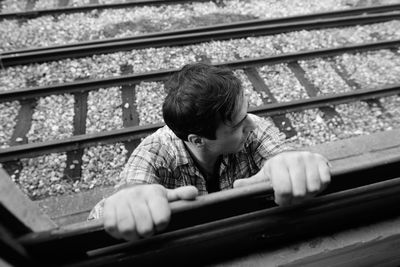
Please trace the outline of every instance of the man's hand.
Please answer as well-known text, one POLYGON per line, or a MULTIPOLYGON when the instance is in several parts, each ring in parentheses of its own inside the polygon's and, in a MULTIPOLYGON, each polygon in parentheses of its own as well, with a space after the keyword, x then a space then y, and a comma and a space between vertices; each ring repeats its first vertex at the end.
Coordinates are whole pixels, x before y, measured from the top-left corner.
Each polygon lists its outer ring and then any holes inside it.
POLYGON ((143 237, 147 237, 151 236, 156 232, 165 229, 169 222, 171 214, 171 211, 168 203, 174 201, 181 199, 189 200, 195 198, 198 194, 198 190, 192 186, 186 186, 171 190, 157 184, 139 185, 127 188, 120 191, 105 200, 103 216, 105 230, 114 237, 120 239, 122 238, 130 241, 137 240, 143 237))
POLYGON ((269 181, 274 189, 275 201, 278 204, 283 206, 300 202, 310 197, 315 195, 325 189, 330 182, 330 169, 328 160, 320 154, 309 152, 292 151, 281 153, 266 161, 262 169, 255 175, 249 178, 236 180, 233 187, 238 187, 261 182, 269 181))

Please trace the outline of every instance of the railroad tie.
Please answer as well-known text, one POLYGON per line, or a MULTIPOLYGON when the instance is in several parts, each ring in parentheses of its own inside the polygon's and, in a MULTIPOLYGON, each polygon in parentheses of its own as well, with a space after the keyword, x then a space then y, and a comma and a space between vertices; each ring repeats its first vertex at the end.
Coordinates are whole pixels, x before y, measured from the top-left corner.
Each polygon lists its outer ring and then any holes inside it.
MULTIPOLYGON (((245 68, 244 71, 254 88, 259 93, 262 98, 264 104, 273 103, 277 103, 276 99, 267 86, 259 74, 257 70, 253 67, 249 68, 245 68), (264 93, 269 97, 263 97, 264 93)), ((289 119, 283 114, 276 115, 270 116, 276 126, 281 132, 285 134, 287 139, 288 139, 298 134, 296 132, 289 119)))
MULTIPOLYGON (((17 116, 17 122, 10 140, 10 146, 15 146, 28 143, 27 134, 31 127, 33 113, 37 103, 35 99, 29 99, 27 100, 21 100, 20 103, 21 106, 17 116)), ((12 176, 13 180, 17 182, 19 179, 20 172, 21 172, 23 167, 20 160, 11 160, 13 161, 4 162, 3 165, 4 168, 10 176, 12 176)))
MULTIPOLYGON (((357 90, 362 89, 362 86, 356 81, 352 78, 351 78, 349 73, 347 72, 345 67, 339 64, 332 59, 331 61, 331 65, 335 71, 348 86, 354 90, 357 90)), ((379 99, 367 99, 369 100, 364 100, 370 108, 377 107, 378 107, 383 111, 381 112, 385 112, 385 109, 380 102, 379 99)))
MULTIPOLYGON (((73 94, 75 99, 74 104, 74 117, 73 122, 74 126, 74 130, 73 135, 81 135, 86 133, 86 124, 87 112, 88 108, 87 106, 88 92, 86 91, 84 92, 77 92, 73 94)), ((82 158, 84 151, 82 148, 77 150, 67 151, 67 158, 66 167, 64 170, 64 178, 71 179, 75 181, 81 179, 82 169, 82 158)))
MULTIPOLYGON (((137 83, 129 83, 121 86, 122 108, 123 124, 124 128, 134 126, 138 126, 140 121, 136 103, 136 87, 137 83)), ((135 148, 139 145, 141 139, 135 139, 133 140, 123 141, 125 148, 128 152, 126 159, 128 159, 131 154, 135 148)), ((133 67, 130 65, 120 65, 121 75, 128 75, 133 73, 133 67)))
MULTIPOLYGON (((304 87, 309 97, 315 97, 321 94, 320 90, 310 81, 309 80, 306 76, 305 70, 303 69, 297 61, 292 62, 288 63, 288 67, 293 73, 302 86, 304 87)), ((336 121, 337 119, 341 120, 341 118, 340 114, 336 111, 334 107, 326 106, 328 107, 320 107, 319 109, 324 115, 323 117, 327 122, 332 121, 336 121)))
MULTIPOLYGON (((32 99, 18 100, 21 106, 18 113, 16 120, 16 124, 10 140, 10 146, 16 146, 28 143, 27 135, 31 127, 32 123, 32 117, 37 103, 36 99, 30 98, 32 99)), ((4 162, 3 164, 4 168, 14 181, 18 183, 19 177, 23 167, 20 160, 11 160, 13 161, 4 162)), ((29 87, 37 86, 36 80, 31 79, 27 79, 25 84, 29 87)))

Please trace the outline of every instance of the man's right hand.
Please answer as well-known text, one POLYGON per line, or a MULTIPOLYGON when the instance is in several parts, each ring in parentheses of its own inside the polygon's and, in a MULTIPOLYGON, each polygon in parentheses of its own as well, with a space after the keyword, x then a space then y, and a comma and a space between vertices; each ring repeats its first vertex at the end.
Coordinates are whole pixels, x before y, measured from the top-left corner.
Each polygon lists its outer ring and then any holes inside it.
POLYGON ((164 230, 170 221, 171 211, 170 207, 168 203, 177 200, 190 200, 196 198, 198 191, 194 186, 186 186, 174 189, 169 189, 157 184, 150 184, 148 185, 139 185, 123 189, 105 200, 103 213, 104 227, 107 232, 115 238, 128 240, 130 241, 137 240, 144 237, 150 237, 156 232, 164 230))

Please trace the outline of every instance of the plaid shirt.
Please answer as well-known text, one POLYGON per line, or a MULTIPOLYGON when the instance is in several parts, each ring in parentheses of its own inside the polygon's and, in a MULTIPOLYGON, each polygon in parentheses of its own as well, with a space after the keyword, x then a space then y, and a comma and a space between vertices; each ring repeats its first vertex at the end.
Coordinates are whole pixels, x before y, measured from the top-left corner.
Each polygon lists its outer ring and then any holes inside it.
MULTIPOLYGON (((129 159, 124 169, 121 173, 121 182, 116 185, 116 189, 120 189, 130 185, 141 184, 152 184, 157 183, 162 185, 167 188, 171 189, 183 186, 192 185, 198 189, 200 195, 207 194, 206 179, 200 171, 187 150, 183 141, 176 136, 166 125, 151 135, 145 138, 132 154, 129 159)), ((275 155, 291 148, 286 144, 284 136, 270 121, 249 113, 250 118, 254 121, 257 126, 255 130, 250 134, 242 150, 234 154, 223 155, 219 171, 219 189, 224 190, 232 188, 235 179, 246 178, 251 176, 257 173, 265 161, 275 155)), ((103 200, 96 205, 89 215, 89 219, 94 219, 102 216, 103 200)))

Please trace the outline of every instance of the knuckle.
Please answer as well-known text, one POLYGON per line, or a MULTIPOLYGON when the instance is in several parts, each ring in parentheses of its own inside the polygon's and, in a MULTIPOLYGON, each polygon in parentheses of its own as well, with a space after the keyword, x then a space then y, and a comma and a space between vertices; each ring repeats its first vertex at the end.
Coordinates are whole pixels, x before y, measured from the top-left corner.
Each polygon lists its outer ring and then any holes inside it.
POLYGON ((118 227, 119 232, 124 236, 131 236, 135 234, 136 232, 132 225, 131 226, 125 225, 118 227))
POLYGON ((320 190, 321 188, 322 181, 321 181, 319 176, 315 175, 308 178, 307 185, 307 190, 310 192, 316 192, 320 190))
POLYGON ((170 218, 170 216, 168 215, 161 217, 157 219, 154 223, 157 229, 161 229, 165 227, 169 224, 170 218))
POLYGON ((330 184, 331 180, 330 176, 329 176, 326 178, 327 179, 321 182, 321 186, 328 186, 330 184))
POLYGON ((277 190, 276 189, 276 194, 281 197, 288 197, 292 195, 292 191, 288 188, 281 188, 277 190))
POLYGON ((134 233, 135 229, 135 225, 133 222, 133 221, 126 217, 123 217, 122 219, 118 221, 118 230, 121 234, 128 235, 134 233))
POLYGON ((143 237, 147 237, 153 235, 154 231, 153 226, 151 225, 148 225, 140 227, 140 229, 137 229, 138 234, 143 237))
POLYGON ((104 229, 108 232, 115 232, 116 228, 117 227, 113 224, 107 224, 105 221, 104 225, 104 229))
POLYGON ((317 185, 311 185, 310 187, 309 185, 308 192, 312 194, 317 193, 320 191, 321 187, 317 185))
POLYGON ((130 241, 136 240, 139 239, 139 238, 135 230, 131 230, 125 229, 127 230, 122 230, 119 232, 119 236, 124 239, 130 241))
POLYGON ((306 196, 306 192, 305 190, 303 191, 304 190, 299 191, 301 190, 297 190, 293 192, 293 197, 298 198, 302 198, 306 196))

